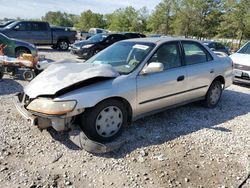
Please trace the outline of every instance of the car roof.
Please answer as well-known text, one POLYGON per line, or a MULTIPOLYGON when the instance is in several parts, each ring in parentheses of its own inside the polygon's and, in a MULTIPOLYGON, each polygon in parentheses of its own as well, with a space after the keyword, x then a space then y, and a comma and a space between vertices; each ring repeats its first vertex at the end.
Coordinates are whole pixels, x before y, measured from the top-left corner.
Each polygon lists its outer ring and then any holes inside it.
POLYGON ((193 39, 180 38, 172 37, 164 37, 162 38, 158 37, 160 38, 153 37, 150 37, 146 38, 142 38, 128 39, 125 41, 137 42, 141 42, 150 43, 159 44, 167 42, 176 41, 188 41, 199 42, 200 44, 200 41, 193 39))

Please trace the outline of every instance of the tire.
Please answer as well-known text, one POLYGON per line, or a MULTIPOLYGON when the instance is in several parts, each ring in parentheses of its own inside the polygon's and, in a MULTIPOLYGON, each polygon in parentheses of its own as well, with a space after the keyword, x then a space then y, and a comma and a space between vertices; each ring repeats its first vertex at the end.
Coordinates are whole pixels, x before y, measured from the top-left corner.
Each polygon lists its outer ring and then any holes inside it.
POLYGON ((30 70, 26 70, 25 72, 24 70, 23 76, 24 80, 29 81, 31 81, 33 78, 34 80, 35 74, 34 72, 30 70))
POLYGON ((0 67, 0 80, 3 78, 4 72, 2 67, 0 67))
POLYGON ((20 57, 22 54, 26 53, 31 54, 31 53, 28 49, 24 48, 17 48, 15 54, 16 57, 20 57))
POLYGON ((211 84, 211 86, 209 88, 208 93, 207 91, 206 97, 204 101, 204 105, 209 108, 215 108, 219 102, 222 94, 222 86, 220 81, 216 80, 211 84))
POLYGON ((111 141, 120 135, 127 122, 128 117, 126 107, 121 101, 114 99, 110 99, 99 103, 95 107, 88 109, 81 115, 80 120, 80 125, 82 129, 89 138, 95 141, 100 142, 106 142, 111 141))
POLYGON ((64 50, 62 51, 68 50, 69 46, 69 42, 66 40, 60 40, 61 41, 58 41, 57 46, 59 49, 60 50, 64 50))

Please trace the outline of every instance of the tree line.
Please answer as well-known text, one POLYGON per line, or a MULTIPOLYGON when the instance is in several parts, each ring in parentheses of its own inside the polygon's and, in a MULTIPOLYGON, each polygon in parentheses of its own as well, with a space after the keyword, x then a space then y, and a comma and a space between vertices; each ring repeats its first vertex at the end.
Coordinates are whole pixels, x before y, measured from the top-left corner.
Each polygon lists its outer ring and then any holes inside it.
POLYGON ((47 21, 53 25, 72 27, 82 31, 88 31, 90 28, 95 27, 104 28, 113 31, 125 31, 149 33, 155 33, 167 35, 173 35, 189 37, 197 37, 198 39, 207 38, 212 38, 216 37, 225 38, 237 39, 241 40, 250 38, 250 0, 162 0, 151 13, 146 7, 144 7, 138 10, 131 6, 124 8, 120 8, 109 14, 102 14, 93 12, 89 10, 83 12, 79 15, 70 14, 62 12, 47 12, 45 16, 42 17, 42 20, 47 21))

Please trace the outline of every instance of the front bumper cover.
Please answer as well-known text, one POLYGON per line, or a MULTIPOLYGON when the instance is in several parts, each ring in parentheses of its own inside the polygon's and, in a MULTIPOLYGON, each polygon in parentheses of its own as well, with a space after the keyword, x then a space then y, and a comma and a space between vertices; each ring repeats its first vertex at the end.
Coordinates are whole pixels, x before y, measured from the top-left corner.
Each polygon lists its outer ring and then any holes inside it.
POLYGON ((37 125, 37 117, 35 116, 25 109, 24 105, 20 102, 18 97, 19 93, 18 93, 14 95, 13 101, 15 106, 17 110, 22 116, 23 117, 33 126, 33 125, 37 125))

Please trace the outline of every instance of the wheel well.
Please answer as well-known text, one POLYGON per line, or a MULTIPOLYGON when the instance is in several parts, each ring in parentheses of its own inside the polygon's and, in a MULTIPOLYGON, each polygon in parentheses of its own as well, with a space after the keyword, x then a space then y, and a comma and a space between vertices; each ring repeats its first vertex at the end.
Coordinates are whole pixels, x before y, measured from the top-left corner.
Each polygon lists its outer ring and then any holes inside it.
POLYGON ((18 47, 16 48, 15 49, 15 54, 18 50, 22 49, 26 50, 30 53, 32 52, 26 47, 18 47))
POLYGON ((68 38, 64 37, 66 38, 59 38, 57 41, 57 43, 61 41, 65 41, 69 42, 68 38))
POLYGON ((223 90, 225 85, 225 80, 223 76, 218 76, 214 79, 213 83, 215 81, 220 81, 223 86, 223 90))

